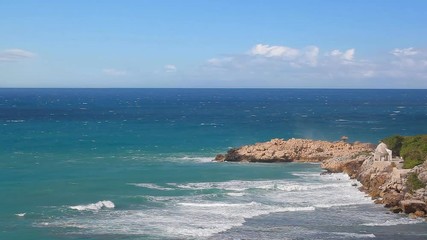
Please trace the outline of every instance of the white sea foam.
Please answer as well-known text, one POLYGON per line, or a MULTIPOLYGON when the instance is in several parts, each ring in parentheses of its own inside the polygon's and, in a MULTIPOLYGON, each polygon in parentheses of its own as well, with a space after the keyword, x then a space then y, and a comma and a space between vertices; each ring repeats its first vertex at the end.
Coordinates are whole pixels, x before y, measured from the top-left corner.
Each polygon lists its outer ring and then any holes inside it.
POLYGON ((196 156, 175 156, 171 157, 167 157, 163 160, 174 162, 197 162, 204 163, 213 162, 214 158, 214 157, 196 156))
POLYGON ((71 206, 68 208, 80 211, 97 211, 103 209, 113 209, 115 208, 115 204, 111 201, 107 200, 102 200, 104 201, 98 201, 98 202, 85 205, 81 205, 71 206))
POLYGON ((6 120, 6 122, 13 123, 22 123, 26 121, 24 120, 18 119, 15 119, 11 120, 6 120))
POLYGON ((174 190, 173 188, 163 187, 156 184, 150 183, 129 183, 129 185, 133 185, 134 186, 146 188, 150 189, 161 190, 167 191, 174 190))
POLYGON ((211 162, 215 159, 211 157, 205 157, 189 156, 185 156, 181 158, 178 158, 178 160, 188 161, 199 162, 211 162))
POLYGON ((230 192, 225 194, 229 195, 227 196, 237 197, 241 197, 245 195, 245 193, 239 192, 230 192))
POLYGON ((424 220, 418 219, 413 219, 405 218, 401 217, 403 218, 385 220, 371 223, 366 223, 361 225, 368 226, 391 226, 400 225, 415 224, 419 223, 424 222, 424 220))
POLYGON ((281 212, 291 212, 308 211, 314 211, 315 209, 316 208, 311 206, 309 207, 286 207, 281 209, 281 212))
MULTIPOLYGON (((154 235, 161 237, 188 238, 205 238, 243 224, 247 218, 251 218, 257 216, 277 212, 306 211, 313 211, 314 207, 285 207, 262 204, 257 202, 235 203, 208 201, 194 202, 181 202, 177 204, 172 204, 163 209, 135 210, 124 210, 111 212, 107 214, 103 213, 88 216, 84 219, 57 219, 56 221, 40 226, 61 227, 78 226, 77 231, 84 234, 126 234, 141 235, 145 234, 154 235)), ((193 199, 190 196, 186 201, 193 199)))
POLYGON ((309 178, 315 177, 319 177, 320 175, 320 173, 306 172, 298 172, 296 173, 292 173, 293 176, 304 177, 311 177, 309 178))
POLYGON ((219 207, 232 208, 250 206, 254 206, 259 205, 258 203, 254 202, 240 204, 232 203, 213 202, 209 203, 188 203, 184 202, 182 203, 178 203, 178 205, 193 207, 206 208, 215 208, 219 207))
POLYGON ((346 238, 375 238, 376 236, 374 234, 370 233, 358 233, 342 232, 331 232, 331 234, 342 236, 346 238))
POLYGON ((173 185, 179 188, 196 190, 217 189, 230 191, 241 192, 246 191, 252 189, 264 190, 287 191, 304 191, 316 189, 329 188, 341 186, 341 183, 325 183, 319 184, 313 183, 307 184, 287 181, 285 180, 254 181, 249 181, 231 180, 233 181, 221 182, 205 182, 197 183, 177 184, 169 183, 169 185, 173 185))
MULTIPOLYGON (((300 172, 304 176, 303 180, 287 179, 266 180, 250 181, 236 180, 217 182, 168 183, 169 188, 152 183, 134 183, 135 186, 161 190, 170 189, 178 189, 195 190, 190 195, 187 190, 182 195, 174 196, 144 196, 148 199, 149 207, 143 205, 143 210, 128 210, 100 211, 96 214, 74 216, 67 218, 58 218, 51 221, 47 226, 41 225, 43 227, 56 227, 79 226, 75 231, 84 234, 130 234, 156 236, 160 238, 207 238, 219 233, 244 224, 247 219, 262 215, 281 212, 301 212, 314 211, 318 208, 337 207, 351 205, 372 204, 372 200, 350 185, 354 182, 344 174, 319 175, 308 172, 300 172), (214 189, 217 191, 205 191, 214 189)), ((102 201, 94 204, 74 206, 72 208, 81 211, 85 210, 96 211, 106 207, 102 201)))
POLYGON ((18 214, 14 214, 19 217, 23 217, 27 214, 25 213, 16 213, 18 214))

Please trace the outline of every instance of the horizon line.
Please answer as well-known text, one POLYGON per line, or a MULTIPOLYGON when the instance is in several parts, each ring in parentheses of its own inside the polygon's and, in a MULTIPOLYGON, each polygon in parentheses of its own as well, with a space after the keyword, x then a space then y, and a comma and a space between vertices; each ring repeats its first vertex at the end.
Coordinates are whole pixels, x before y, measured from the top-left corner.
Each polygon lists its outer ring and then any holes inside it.
POLYGON ((134 89, 189 89, 187 90, 194 89, 207 89, 205 90, 212 89, 219 89, 224 90, 228 89, 230 90, 234 89, 261 90, 263 89, 268 90, 427 90, 427 88, 343 88, 325 87, 327 88, 319 87, 320 88, 314 87, 256 87, 0 87, 0 90, 13 89, 17 90, 20 89, 65 89, 71 89, 69 90, 76 89, 100 89, 98 90, 107 89, 127 89, 125 90, 134 89))

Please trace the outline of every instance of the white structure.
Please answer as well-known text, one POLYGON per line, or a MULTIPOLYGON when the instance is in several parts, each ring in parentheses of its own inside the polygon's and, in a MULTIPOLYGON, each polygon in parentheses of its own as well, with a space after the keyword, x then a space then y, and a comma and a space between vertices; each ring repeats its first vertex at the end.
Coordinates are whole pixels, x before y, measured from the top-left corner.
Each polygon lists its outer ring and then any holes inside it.
POLYGON ((377 161, 392 161, 392 150, 388 149, 386 144, 382 142, 376 147, 374 154, 374 160, 377 161))

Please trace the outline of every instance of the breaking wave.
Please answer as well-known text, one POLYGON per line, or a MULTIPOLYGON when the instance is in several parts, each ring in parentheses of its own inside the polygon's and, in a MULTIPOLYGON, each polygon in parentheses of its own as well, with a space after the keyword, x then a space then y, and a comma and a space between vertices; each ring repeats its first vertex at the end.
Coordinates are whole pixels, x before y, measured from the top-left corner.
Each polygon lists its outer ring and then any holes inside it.
POLYGON ((206 238, 244 224, 248 219, 267 214, 283 212, 312 212, 319 208, 325 208, 372 203, 371 199, 350 185, 354 182, 341 174, 329 175, 323 175, 308 173, 300 173, 300 176, 304 176, 304 181, 286 179, 280 180, 258 180, 250 181, 236 180, 217 182, 168 183, 167 187, 151 183, 131 183, 131 185, 151 189, 160 190, 167 195, 143 196, 145 200, 140 207, 132 210, 126 209, 111 211, 98 211, 102 209, 111 209, 115 207, 114 203, 110 201, 100 201, 92 204, 72 206, 68 208, 80 211, 97 211, 97 214, 85 215, 78 215, 66 218, 60 218, 41 226, 71 227, 80 234, 124 234, 158 236, 166 238, 206 238), (171 195, 166 191, 178 190, 171 195))
POLYGON ((151 189, 158 190, 162 190, 166 191, 175 190, 172 188, 159 186, 159 185, 152 183, 129 183, 129 185, 151 189))
POLYGON ((81 205, 71 206, 69 208, 74 210, 83 211, 98 211, 102 209, 113 209, 115 208, 115 204, 112 201, 106 200, 102 201, 98 201, 98 202, 85 205, 81 205))
POLYGON ((365 223, 360 225, 369 226, 391 226, 400 225, 415 224, 423 222, 425 220, 417 219, 411 219, 403 217, 398 219, 393 219, 371 223, 365 223))

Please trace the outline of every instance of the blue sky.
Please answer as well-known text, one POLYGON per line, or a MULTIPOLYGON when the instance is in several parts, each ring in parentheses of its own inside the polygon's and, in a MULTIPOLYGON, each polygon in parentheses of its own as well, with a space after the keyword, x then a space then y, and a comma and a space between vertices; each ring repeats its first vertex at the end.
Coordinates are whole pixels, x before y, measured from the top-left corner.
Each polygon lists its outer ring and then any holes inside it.
POLYGON ((93 0, 44 0, 32 1, 0 0, 0 87, 262 87, 299 88, 427 88, 427 13, 427 1, 361 0, 357 1, 331 0, 292 1, 224 0, 150 0, 97 1, 93 0))

